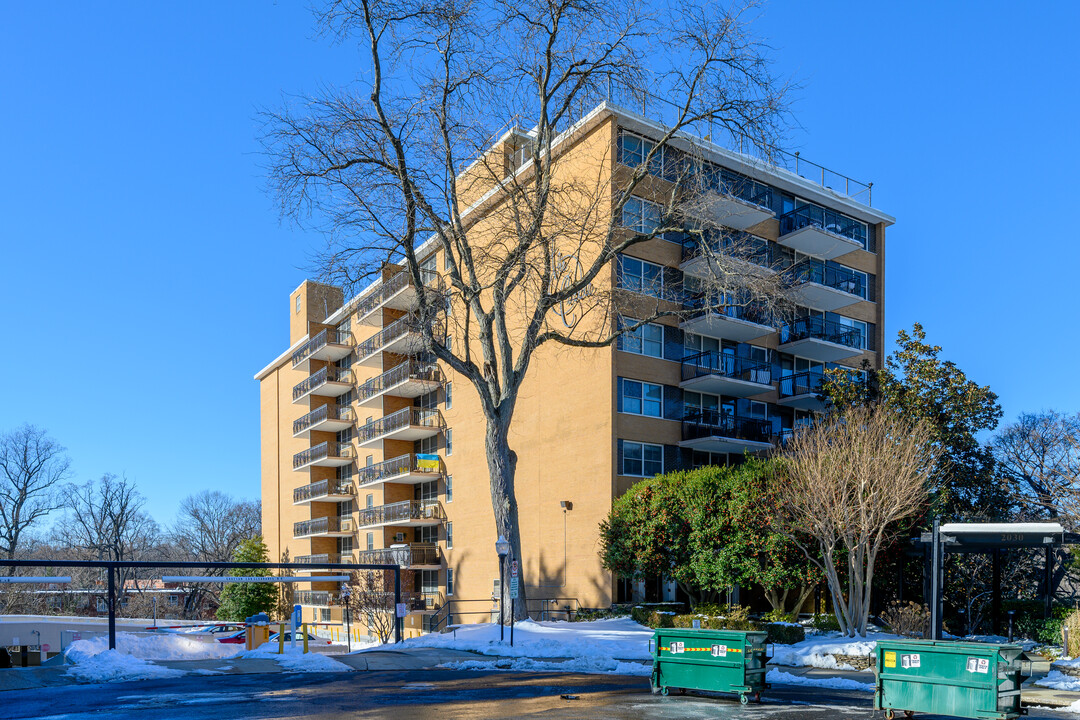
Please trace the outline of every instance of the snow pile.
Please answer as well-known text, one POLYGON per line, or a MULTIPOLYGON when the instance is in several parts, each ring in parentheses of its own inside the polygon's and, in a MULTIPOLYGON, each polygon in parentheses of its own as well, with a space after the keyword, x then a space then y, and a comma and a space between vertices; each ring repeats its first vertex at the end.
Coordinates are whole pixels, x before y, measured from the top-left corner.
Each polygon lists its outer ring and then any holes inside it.
POLYGON ((184 671, 161 667, 147 660, 129 655, 116 650, 107 650, 83 657, 77 665, 68 669, 67 674, 84 683, 101 683, 137 680, 174 678, 184 675, 184 671))
POLYGON ((581 622, 525 620, 514 625, 514 647, 509 644, 510 628, 505 628, 505 641, 499 642, 500 626, 493 623, 470 624, 459 627, 455 632, 427 634, 405 640, 403 645, 407 647, 433 647, 473 651, 481 654, 508 657, 549 658, 582 658, 604 662, 614 659, 627 660, 652 660, 648 647, 654 631, 627 618, 611 618, 581 622))
POLYGON ((901 639, 895 635, 879 633, 868 633, 866 637, 852 638, 834 632, 823 636, 815 636, 793 645, 782 645, 778 644, 774 646, 772 664, 795 667, 806 666, 829 669, 854 670, 850 665, 838 662, 835 656, 839 655, 865 657, 876 650, 876 641, 880 639, 901 639))
MULTIPOLYGON (((173 660, 214 659, 234 657, 243 649, 243 645, 219 643, 215 641, 204 641, 179 634, 160 634, 140 635, 129 633, 116 633, 116 652, 139 659, 148 660, 173 660)), ((107 635, 74 641, 65 652, 65 656, 68 661, 81 664, 92 658, 108 651, 108 640, 107 635)))
POLYGON ((238 657, 250 659, 268 659, 275 660, 285 671, 300 672, 351 672, 352 668, 328 656, 313 652, 303 653, 302 647, 291 648, 286 644, 283 654, 278 654, 278 644, 274 642, 267 642, 255 650, 244 652, 238 657))
POLYGON ((1080 678, 1067 675, 1057 670, 1051 670, 1046 676, 1034 682, 1034 684, 1056 690, 1075 692, 1080 691, 1080 678))
POLYGON ((766 673, 766 682, 773 683, 818 687, 843 690, 852 690, 866 692, 874 692, 875 686, 871 683, 861 683, 857 681, 844 678, 818 677, 807 677, 795 675, 778 670, 772 669, 766 673))
POLYGON ((555 672, 593 674, 607 674, 649 676, 652 670, 651 664, 620 661, 612 658, 590 657, 578 657, 563 661, 537 660, 519 657, 496 660, 472 660, 446 663, 438 666, 445 669, 462 670, 532 672, 555 672))

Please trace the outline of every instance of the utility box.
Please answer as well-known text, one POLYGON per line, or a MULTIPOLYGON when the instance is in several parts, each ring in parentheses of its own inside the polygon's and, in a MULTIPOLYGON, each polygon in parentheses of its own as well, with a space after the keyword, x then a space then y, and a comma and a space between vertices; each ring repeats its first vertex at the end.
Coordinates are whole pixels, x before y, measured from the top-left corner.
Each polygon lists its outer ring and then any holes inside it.
POLYGON ((1020 706, 1022 682, 1031 675, 1031 663, 1020 646, 965 642, 904 640, 877 642, 875 665, 876 682, 875 709, 882 709, 889 720, 901 712, 910 718, 915 712, 985 720, 1011 720, 1027 713, 1020 706))
POLYGON ((264 613, 259 613, 246 619, 245 638, 247 650, 252 650, 257 648, 269 641, 269 617, 264 613))
POLYGON ((769 657, 766 652, 766 632, 757 632, 667 628, 656 630, 650 643, 653 665, 651 681, 653 691, 667 696, 671 689, 711 691, 738 694, 741 702, 747 704, 751 696, 759 703, 761 692, 769 687, 765 681, 766 667, 769 657))

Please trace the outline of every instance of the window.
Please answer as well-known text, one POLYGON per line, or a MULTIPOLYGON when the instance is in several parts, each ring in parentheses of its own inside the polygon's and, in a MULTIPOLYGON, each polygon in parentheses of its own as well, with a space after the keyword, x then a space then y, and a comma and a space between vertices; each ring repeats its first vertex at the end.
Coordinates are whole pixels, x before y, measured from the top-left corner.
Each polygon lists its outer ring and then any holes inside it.
POLYGON ((178 597, 174 595, 170 595, 169 597, 168 595, 168 604, 171 606, 177 606, 178 604, 178 597))
MULTIPOLYGON (((108 613, 108 604, 104 598, 97 598, 96 604, 97 612, 102 613, 108 613)), ((299 303, 299 297, 297 302, 299 303)))
POLYGON ((299 314, 301 309, 301 296, 298 294, 295 299, 295 310, 296 314, 299 314))
POLYGON ((374 549, 374 533, 369 531, 366 535, 366 548, 369 552, 374 549))
POLYGON ((438 480, 434 480, 417 484, 414 490, 414 499, 422 502, 426 504, 432 503, 436 503, 438 499, 438 480))
POLYGON ((453 546, 453 522, 446 522, 446 547, 450 550, 453 546))
POLYGON ((623 446, 622 471, 623 475, 642 477, 651 477, 663 472, 663 446, 654 444, 624 441, 623 446))
POLYGON ((444 271, 452 271, 452 254, 447 250, 444 254, 444 271))
POLYGON ((416 528, 415 537, 416 542, 427 543, 436 543, 439 539, 438 526, 428 526, 416 528))
POLYGON ((689 354, 695 354, 703 352, 717 352, 720 348, 720 343, 719 339, 690 333, 686 333, 684 337, 684 347, 689 354))
POLYGON ((355 510, 355 501, 351 499, 350 500, 344 501, 338 503, 339 517, 341 519, 349 519, 355 510))
POLYGON ((655 145, 655 143, 639 136, 628 133, 621 133, 619 137, 619 161, 623 164, 631 167, 635 167, 642 164, 645 160, 645 158, 655 145))
POLYGON ((748 413, 749 417, 759 419, 767 419, 767 404, 763 402, 755 401, 748 401, 748 413))
POLYGON ((623 226, 636 232, 645 234, 654 232, 661 222, 663 213, 661 206, 655 203, 635 197, 630 197, 623 206, 622 221, 623 226))
POLYGON ((720 398, 716 395, 691 391, 684 391, 683 396, 683 400, 684 408, 687 414, 692 414, 704 412, 714 414, 718 410, 720 398))
POLYGON ((446 382, 444 390, 444 406, 446 410, 452 409, 453 402, 452 399, 452 382, 446 382))
POLYGON ((845 331, 857 331, 858 337, 851 342, 850 345, 861 349, 865 349, 867 344, 867 323, 842 316, 837 316, 838 323, 845 331))
MULTIPOLYGON (((337 538, 337 552, 341 555, 351 555, 354 545, 352 536, 348 536, 346 537, 341 537, 337 538)), ((348 562, 348 560, 344 560, 344 562, 348 562)))
POLYGON ((331 612, 330 608, 319 608, 320 616, 320 622, 325 623, 329 623, 331 620, 331 612))
POLYGON ((452 475, 447 475, 445 482, 445 502, 449 503, 453 501, 453 479, 452 475))
POLYGON ((417 407, 432 410, 437 409, 438 399, 438 392, 436 390, 417 396, 414 401, 414 406, 417 407))
MULTIPOLYGON (((663 359, 664 329, 662 325, 650 323, 641 326, 635 330, 629 331, 620 337, 619 350, 663 359)), ((625 319, 621 321, 626 326, 630 326, 638 321, 630 319, 625 319)))
POLYGON ((437 435, 431 437, 419 439, 416 443, 416 452, 423 454, 437 454, 439 450, 439 439, 437 435))
POLYGON ((448 457, 453 454, 453 444, 452 429, 445 429, 445 453, 448 457))
POLYGON ((662 385, 626 379, 622 380, 622 412, 653 417, 663 417, 663 389, 662 385))
POLYGON ((446 593, 448 597, 454 595, 454 573, 453 568, 446 568, 446 593))
POLYGON ((659 265, 620 254, 618 268, 618 284, 620 288, 655 297, 662 297, 664 292, 663 267, 659 265))
POLYGON ((373 494, 367 494, 366 497, 366 508, 370 509, 371 508, 373 507, 373 494))
POLYGON ((366 456, 366 466, 370 468, 373 464, 373 455, 370 454, 366 456))

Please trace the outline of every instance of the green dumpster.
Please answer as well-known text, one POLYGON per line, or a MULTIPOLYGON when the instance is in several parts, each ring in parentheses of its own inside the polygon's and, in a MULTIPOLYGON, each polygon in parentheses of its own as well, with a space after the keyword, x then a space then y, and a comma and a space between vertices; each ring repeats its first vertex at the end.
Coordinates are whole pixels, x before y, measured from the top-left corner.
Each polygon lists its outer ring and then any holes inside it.
POLYGON ((760 703, 760 693, 769 687, 765 680, 766 666, 769 659, 766 653, 766 632, 666 628, 656 630, 650 644, 650 651, 653 655, 652 690, 667 695, 671 689, 738 693, 741 703, 746 704, 751 694, 760 703))
POLYGON ((885 710, 885 717, 890 720, 902 711, 908 718, 919 712, 966 718, 993 720, 1009 720, 1027 713, 1020 706, 1021 683, 1031 675, 1030 662, 1020 646, 948 641, 891 640, 877 642, 875 671, 876 675, 875 709, 885 710))

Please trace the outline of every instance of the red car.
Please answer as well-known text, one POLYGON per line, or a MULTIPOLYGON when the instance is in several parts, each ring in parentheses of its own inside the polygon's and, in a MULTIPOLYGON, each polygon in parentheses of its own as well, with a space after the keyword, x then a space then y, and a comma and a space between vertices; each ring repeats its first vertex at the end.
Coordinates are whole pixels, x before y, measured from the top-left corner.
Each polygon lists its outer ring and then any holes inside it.
POLYGON ((217 637, 217 641, 221 643, 241 644, 246 642, 246 629, 231 633, 223 634, 217 637))

